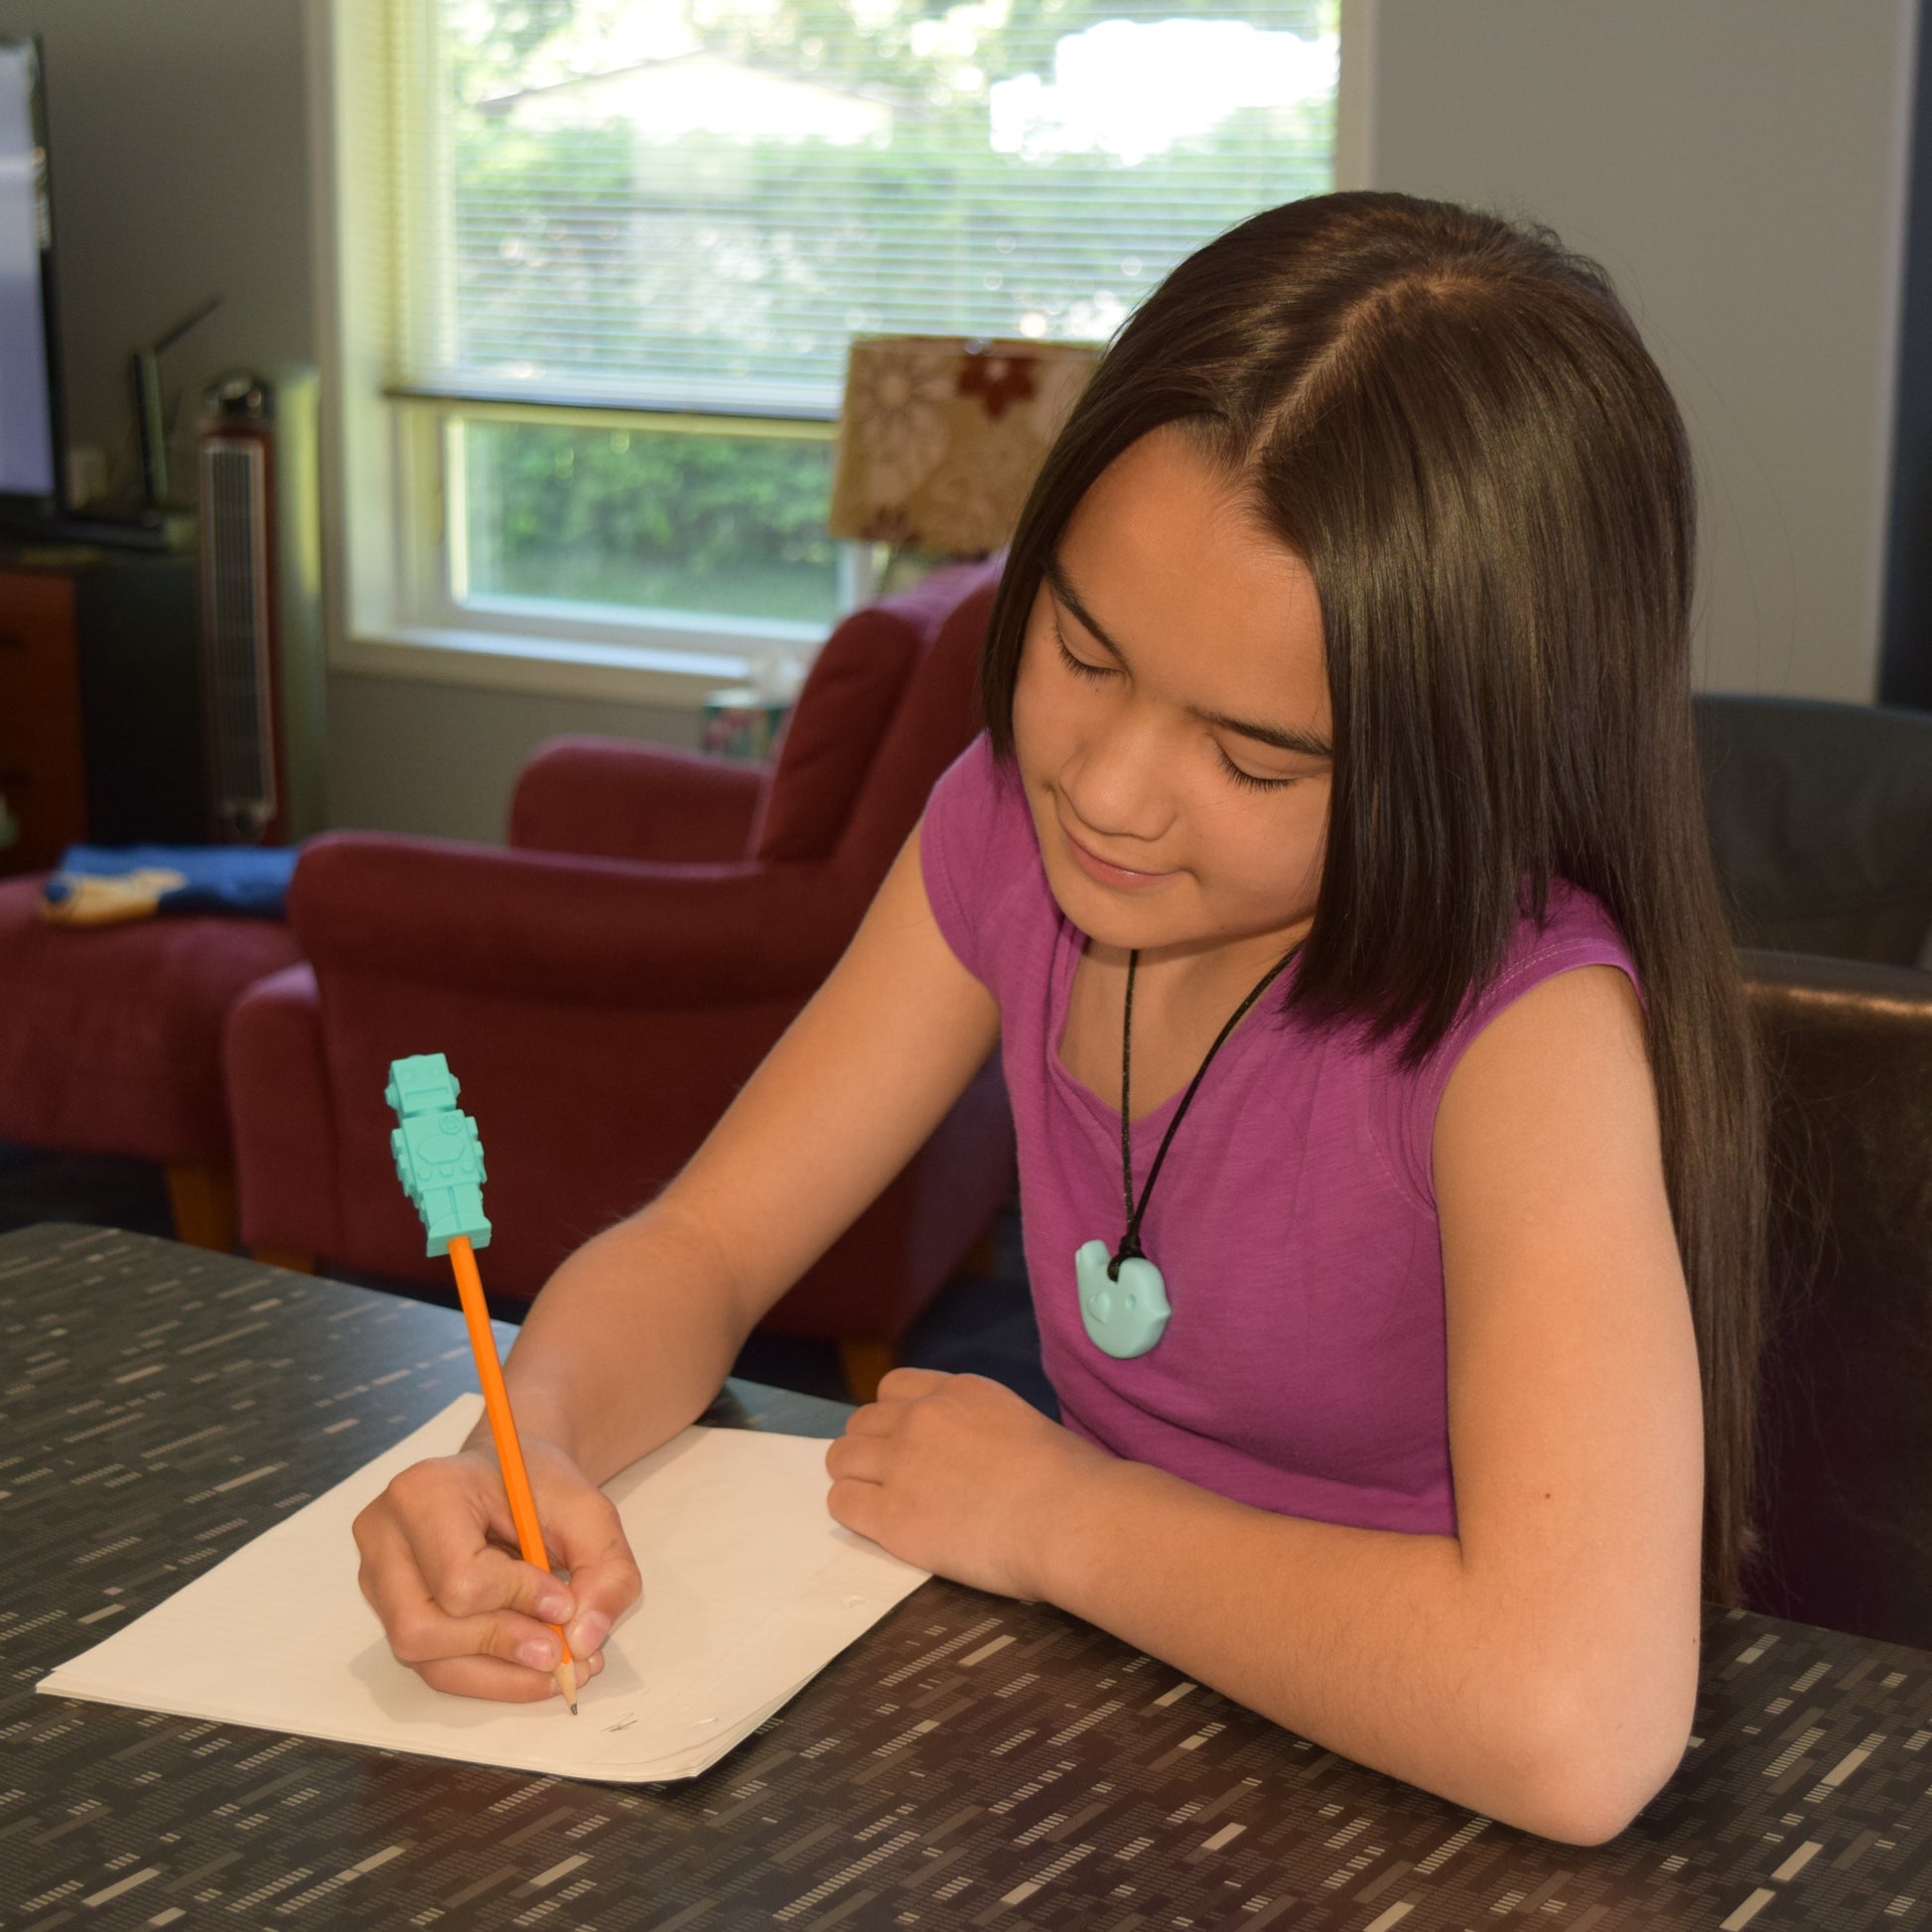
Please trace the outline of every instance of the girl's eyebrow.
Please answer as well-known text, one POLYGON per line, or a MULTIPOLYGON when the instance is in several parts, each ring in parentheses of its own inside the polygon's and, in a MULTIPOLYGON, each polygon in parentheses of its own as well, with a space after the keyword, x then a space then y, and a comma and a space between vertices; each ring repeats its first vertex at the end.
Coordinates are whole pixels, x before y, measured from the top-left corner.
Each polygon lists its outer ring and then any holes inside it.
MULTIPOLYGON (((1316 734, 1299 729, 1273 726, 1188 706, 1190 714, 1209 724, 1285 752, 1324 759, 1332 759, 1332 745, 1316 734)), ((1124 651, 1094 618, 1072 586, 1057 554, 1052 554, 1041 565, 1042 574, 1056 599, 1074 616, 1083 627, 1124 667, 1127 661, 1124 651)))

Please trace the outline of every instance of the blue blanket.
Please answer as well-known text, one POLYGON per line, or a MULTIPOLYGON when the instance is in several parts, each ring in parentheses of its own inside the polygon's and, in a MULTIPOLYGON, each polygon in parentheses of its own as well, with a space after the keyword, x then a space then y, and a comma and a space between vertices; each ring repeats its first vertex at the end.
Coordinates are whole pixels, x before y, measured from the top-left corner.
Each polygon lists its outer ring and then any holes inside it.
POLYGON ((288 887, 299 855, 295 848, 143 845, 109 848, 82 846, 69 847, 48 890, 50 899, 61 897, 63 875, 113 879, 147 869, 183 874, 186 884, 160 894, 155 909, 162 914, 215 913, 275 919, 284 917, 288 887))

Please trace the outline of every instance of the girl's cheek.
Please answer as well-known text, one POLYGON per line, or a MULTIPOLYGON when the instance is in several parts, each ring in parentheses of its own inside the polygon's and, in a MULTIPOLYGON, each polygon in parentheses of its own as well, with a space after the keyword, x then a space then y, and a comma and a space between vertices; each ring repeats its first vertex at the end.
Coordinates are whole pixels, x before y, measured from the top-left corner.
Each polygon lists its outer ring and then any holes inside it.
POLYGON ((1022 660, 1015 686, 1013 706, 1013 727, 1017 751, 1024 767, 1045 751, 1054 734, 1055 721, 1049 695, 1042 691, 1037 651, 1031 639, 1022 660))

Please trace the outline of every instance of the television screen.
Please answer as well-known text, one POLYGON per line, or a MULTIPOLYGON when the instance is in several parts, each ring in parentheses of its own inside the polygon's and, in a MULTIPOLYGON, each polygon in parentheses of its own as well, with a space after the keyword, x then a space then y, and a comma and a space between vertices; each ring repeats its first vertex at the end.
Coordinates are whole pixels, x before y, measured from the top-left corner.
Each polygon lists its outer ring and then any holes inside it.
POLYGON ((32 42, 0 42, 0 498, 30 498, 55 507, 59 494, 50 365, 45 265, 51 240, 37 108, 38 57, 32 42))

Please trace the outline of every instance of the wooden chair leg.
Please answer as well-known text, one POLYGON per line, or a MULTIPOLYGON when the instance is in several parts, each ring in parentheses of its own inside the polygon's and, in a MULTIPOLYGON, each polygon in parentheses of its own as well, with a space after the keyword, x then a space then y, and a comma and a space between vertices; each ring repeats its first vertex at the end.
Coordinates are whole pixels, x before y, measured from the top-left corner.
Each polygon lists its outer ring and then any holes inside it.
POLYGON ((178 1163, 165 1166, 164 1172, 176 1239, 185 1243, 224 1253, 232 1252, 236 1231, 235 1188, 232 1168, 224 1163, 178 1163))
POLYGON ((313 1253, 269 1247, 256 1247, 251 1252, 253 1259, 262 1264, 306 1275, 316 1274, 317 1258, 313 1253))
POLYGON ((881 1379, 896 1365, 895 1345, 884 1341, 860 1339, 842 1339, 838 1344, 841 1367, 854 1403, 866 1404, 876 1400, 881 1379))

